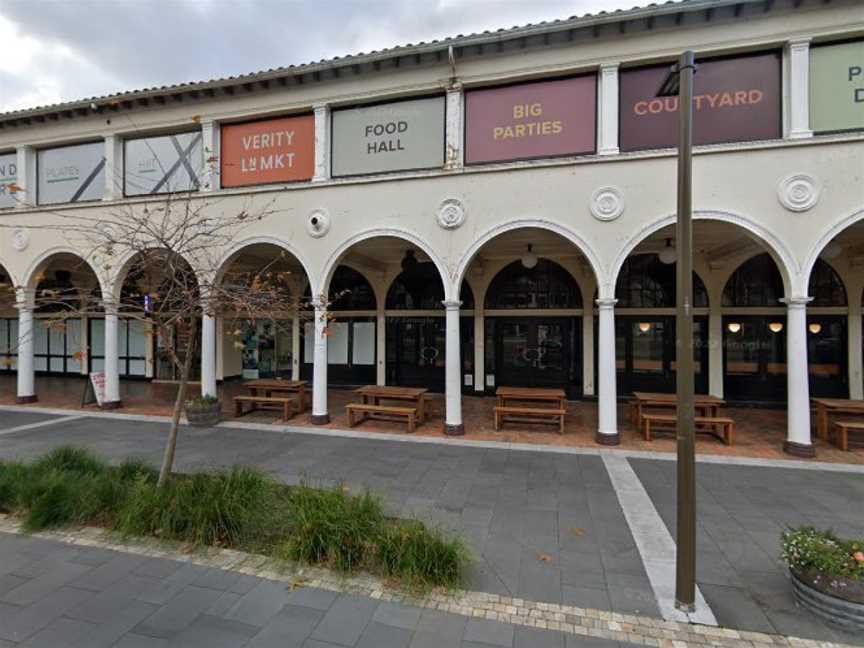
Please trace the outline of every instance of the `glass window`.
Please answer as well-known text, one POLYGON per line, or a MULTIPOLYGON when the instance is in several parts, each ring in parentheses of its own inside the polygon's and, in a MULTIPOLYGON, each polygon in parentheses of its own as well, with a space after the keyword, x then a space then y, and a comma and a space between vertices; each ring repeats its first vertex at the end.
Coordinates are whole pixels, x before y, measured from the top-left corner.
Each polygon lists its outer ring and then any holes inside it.
MULTIPOLYGON (((617 308, 674 308, 676 304, 676 264, 663 264, 657 254, 636 254, 627 258, 621 268, 616 285, 617 308)), ((708 307, 707 291, 700 277, 694 271, 693 276, 693 306, 698 307, 708 307)))
POLYGON ((515 261, 500 271, 492 281, 487 291, 485 308, 489 309, 552 308, 582 308, 581 293, 577 284, 568 271, 556 263, 547 259, 540 259, 532 269, 525 268, 521 261, 515 261))
POLYGON ((780 306, 779 300, 784 296, 783 280, 772 257, 767 252, 753 257, 739 266, 728 280, 723 293, 722 306, 780 306))
POLYGON ((845 288, 841 279, 830 265, 821 259, 817 259, 814 265, 809 282, 808 293, 814 299, 808 306, 847 306, 847 301, 845 288))
POLYGON ((334 272, 330 285, 329 298, 331 302, 330 309, 334 311, 359 310, 376 310, 376 301, 373 289, 365 277, 360 272, 340 264, 334 272))
MULTIPOLYGON (((387 295, 386 306, 387 310, 434 310, 443 309, 444 289, 439 273, 434 263, 430 262, 418 262, 414 267, 399 274, 391 285, 387 295)), ((463 281, 460 293, 461 309, 473 310, 474 304, 473 294, 467 281, 463 281)))

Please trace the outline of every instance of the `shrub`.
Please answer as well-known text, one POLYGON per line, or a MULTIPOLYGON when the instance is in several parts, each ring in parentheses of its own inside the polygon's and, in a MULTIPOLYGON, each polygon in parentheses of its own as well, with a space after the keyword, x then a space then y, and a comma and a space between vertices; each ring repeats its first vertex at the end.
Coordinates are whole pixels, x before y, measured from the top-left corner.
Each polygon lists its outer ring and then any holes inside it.
POLYGON ((108 467, 106 463, 85 449, 68 446, 62 446, 53 450, 33 464, 32 468, 37 473, 51 470, 66 471, 82 475, 92 475, 104 473, 108 467))
POLYGON ((219 403, 219 399, 217 397, 210 395, 203 395, 187 400, 185 404, 187 408, 208 408, 213 405, 219 403))
POLYGON ((829 531, 821 531, 811 527, 802 527, 782 533, 782 557, 793 571, 803 572, 814 571, 829 576, 864 581, 864 540, 843 540, 838 538, 829 531))
POLYGON ((25 487, 29 479, 30 471, 29 467, 17 462, 9 462, 7 463, 0 463, 0 511, 7 513, 14 513, 22 509, 21 497, 25 487))
POLYGON ((423 586, 433 585, 456 586, 461 584, 468 559, 467 549, 463 542, 457 539, 446 539, 438 530, 431 530, 418 521, 397 521, 386 526, 378 543, 377 558, 385 575, 400 578, 412 584, 423 586))

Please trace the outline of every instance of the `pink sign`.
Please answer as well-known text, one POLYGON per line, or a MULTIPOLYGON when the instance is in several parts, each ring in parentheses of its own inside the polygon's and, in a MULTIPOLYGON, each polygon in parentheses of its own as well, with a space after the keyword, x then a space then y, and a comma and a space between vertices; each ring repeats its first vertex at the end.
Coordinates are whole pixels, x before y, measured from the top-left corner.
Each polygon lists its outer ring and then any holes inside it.
POLYGON ((466 115, 465 158, 466 164, 592 153, 595 149, 596 101, 596 76, 592 74, 563 80, 524 83, 519 85, 470 91, 466 93, 466 115))

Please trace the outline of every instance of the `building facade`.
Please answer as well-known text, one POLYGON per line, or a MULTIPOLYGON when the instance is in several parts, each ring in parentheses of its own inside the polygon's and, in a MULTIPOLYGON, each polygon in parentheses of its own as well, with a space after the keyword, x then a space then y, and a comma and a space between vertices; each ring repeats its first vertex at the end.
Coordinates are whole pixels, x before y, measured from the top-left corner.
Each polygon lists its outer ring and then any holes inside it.
POLYGON ((105 295, 121 291, 135 260, 107 269, 92 267, 58 227, 66 213, 102 219, 119 205, 142 211, 169 192, 182 192, 222 213, 266 208, 274 213, 220 251, 224 266, 285 255, 294 277, 291 294, 313 298, 316 318, 297 316, 280 332, 250 321, 239 349, 218 317, 204 317, 200 377, 204 394, 215 394, 218 379, 278 375, 312 379, 314 421, 328 421, 327 386, 373 383, 429 386, 445 394, 447 431, 462 432, 461 395, 490 393, 501 384, 561 386, 571 398, 598 399, 598 443, 618 442, 617 398, 635 390, 674 390, 674 246, 677 98, 656 97, 660 83, 681 49, 697 51, 694 140, 694 292, 697 389, 735 401, 788 407, 787 451, 811 455, 809 395, 862 398, 862 305, 864 254, 864 9, 858 0, 690 0, 389 49, 229 79, 135 92, 0 115, 0 275, 19 289, 17 307, 0 314, 0 351, 6 371, 16 372, 19 401, 34 401, 36 373, 77 374, 105 371, 107 401, 119 402, 119 378, 173 379, 144 323, 110 313, 57 331, 39 327, 32 294, 44 286, 97 286, 105 295))

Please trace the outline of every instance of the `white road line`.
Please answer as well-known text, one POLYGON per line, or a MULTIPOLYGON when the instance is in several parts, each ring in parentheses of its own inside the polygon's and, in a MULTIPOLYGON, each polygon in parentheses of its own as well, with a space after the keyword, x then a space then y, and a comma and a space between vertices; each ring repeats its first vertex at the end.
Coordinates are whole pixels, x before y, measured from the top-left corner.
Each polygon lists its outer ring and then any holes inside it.
POLYGON ((33 423, 21 425, 15 427, 4 429, 0 429, 0 436, 43 427, 85 418, 87 416, 82 414, 83 415, 77 415, 61 417, 33 423))
POLYGON ((695 612, 687 614, 675 608, 675 544, 668 530, 635 472, 625 457, 604 455, 603 460, 642 560, 663 618, 667 620, 695 623, 714 626, 718 625, 714 615, 697 586, 695 612))

